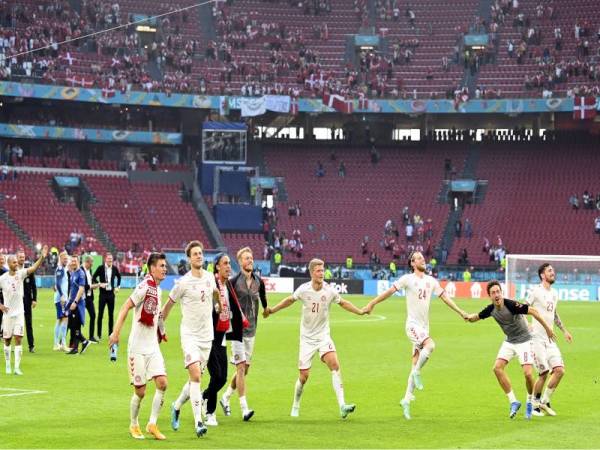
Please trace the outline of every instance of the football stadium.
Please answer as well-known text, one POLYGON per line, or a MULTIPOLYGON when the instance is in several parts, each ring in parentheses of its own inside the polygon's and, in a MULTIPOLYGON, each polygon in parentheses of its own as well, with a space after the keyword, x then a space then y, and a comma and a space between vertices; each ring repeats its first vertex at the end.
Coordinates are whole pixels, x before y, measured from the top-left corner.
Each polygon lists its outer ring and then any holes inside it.
POLYGON ((600 448, 600 327, 600 2, 587 0, 0 0, 0 312, 5 370, 0 372, 0 448, 600 448))

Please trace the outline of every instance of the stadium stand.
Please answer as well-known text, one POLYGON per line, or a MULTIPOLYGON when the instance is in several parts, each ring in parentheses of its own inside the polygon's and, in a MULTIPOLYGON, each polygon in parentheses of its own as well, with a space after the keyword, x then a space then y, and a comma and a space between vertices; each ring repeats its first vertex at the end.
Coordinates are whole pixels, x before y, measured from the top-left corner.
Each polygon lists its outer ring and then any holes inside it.
MULTIPOLYGON (((399 241, 408 249, 401 218, 402 208, 408 205, 411 217, 417 213, 425 220, 432 218, 433 228, 432 247, 438 243, 449 213, 449 205, 437 202, 444 173, 444 160, 450 151, 460 171, 467 152, 461 145, 448 148, 380 148, 381 159, 376 165, 369 161, 369 150, 364 148, 348 149, 337 155, 337 161, 330 161, 327 149, 322 147, 305 148, 300 152, 274 145, 265 149, 265 161, 271 175, 285 177, 289 201, 278 204, 280 229, 290 238, 294 229, 300 229, 304 248, 303 257, 286 256, 286 261, 305 261, 315 254, 321 255, 325 260, 341 262, 349 255, 354 256, 355 262, 368 263, 368 255, 360 255, 360 243, 365 235, 369 236, 370 250, 378 254, 382 262, 387 263, 391 258, 391 252, 385 252, 380 245, 386 220, 391 219, 398 223, 400 235, 399 241), (302 207, 302 215, 297 217, 284 214, 298 200, 302 207), (318 161, 322 161, 326 172, 324 177, 318 178, 315 174, 318 161), (342 158, 346 169, 346 177, 338 176, 338 166, 342 158)), ((414 246, 418 242, 415 233, 414 246)))
POLYGON ((483 204, 467 205, 462 217, 472 221, 474 234, 471 240, 463 237, 454 241, 449 261, 456 264, 460 249, 467 248, 470 263, 476 265, 494 264, 482 250, 484 237, 488 238, 492 246, 497 245, 497 236, 500 235, 504 246, 512 253, 545 254, 563 254, 566 248, 571 254, 591 254, 598 249, 598 236, 594 234, 594 220, 599 212, 595 209, 574 211, 567 200, 574 193, 581 194, 586 189, 595 193, 598 189, 598 176, 600 165, 595 145, 579 145, 576 152, 570 152, 566 145, 529 145, 525 148, 496 144, 488 144, 478 149, 481 153, 477 171, 477 178, 490 180, 483 204))
MULTIPOLYGON (((84 241, 81 245, 82 249, 102 252, 106 250, 99 241, 86 241, 85 237, 93 237, 94 233, 84 219, 80 212, 72 202, 61 202, 52 191, 50 185, 52 176, 27 173, 19 173, 16 179, 10 178, 2 181, 0 185, 0 191, 5 197, 2 205, 8 215, 31 239, 35 243, 41 243, 62 248, 69 242, 71 233, 76 232, 84 236, 84 241)), ((73 252, 79 251, 79 245, 74 248, 70 246, 73 252)))

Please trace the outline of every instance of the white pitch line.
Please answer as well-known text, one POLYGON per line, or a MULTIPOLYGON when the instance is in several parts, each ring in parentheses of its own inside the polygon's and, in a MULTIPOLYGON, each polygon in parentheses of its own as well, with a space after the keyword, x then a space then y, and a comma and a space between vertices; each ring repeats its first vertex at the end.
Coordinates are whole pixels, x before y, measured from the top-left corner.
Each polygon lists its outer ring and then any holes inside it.
POLYGON ((8 391, 11 393, 0 393, 0 397, 11 397, 27 395, 31 395, 42 394, 47 393, 47 391, 32 390, 21 389, 11 388, 0 388, 0 391, 8 391))

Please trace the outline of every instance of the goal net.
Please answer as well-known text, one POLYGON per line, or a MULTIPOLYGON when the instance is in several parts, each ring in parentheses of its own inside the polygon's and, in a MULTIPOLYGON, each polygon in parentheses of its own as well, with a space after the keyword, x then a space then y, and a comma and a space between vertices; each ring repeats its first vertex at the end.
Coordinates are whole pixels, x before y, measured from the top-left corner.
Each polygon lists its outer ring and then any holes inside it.
POLYGON ((505 295, 512 299, 521 300, 525 298, 528 290, 540 282, 538 271, 539 266, 544 263, 550 263, 555 270, 556 278, 553 288, 557 290, 561 300, 587 300, 598 301, 600 297, 600 256, 554 255, 530 255, 508 254, 505 275, 505 295))

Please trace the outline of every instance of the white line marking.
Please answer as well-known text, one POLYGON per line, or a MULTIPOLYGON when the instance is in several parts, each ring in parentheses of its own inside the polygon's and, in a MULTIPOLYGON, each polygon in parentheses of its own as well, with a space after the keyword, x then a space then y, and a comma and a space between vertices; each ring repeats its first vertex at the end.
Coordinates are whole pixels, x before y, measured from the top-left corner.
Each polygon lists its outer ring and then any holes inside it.
POLYGON ((32 395, 48 393, 46 392, 48 391, 31 390, 11 388, 0 388, 0 391, 8 391, 11 393, 0 393, 0 397, 11 397, 27 395, 32 395))

